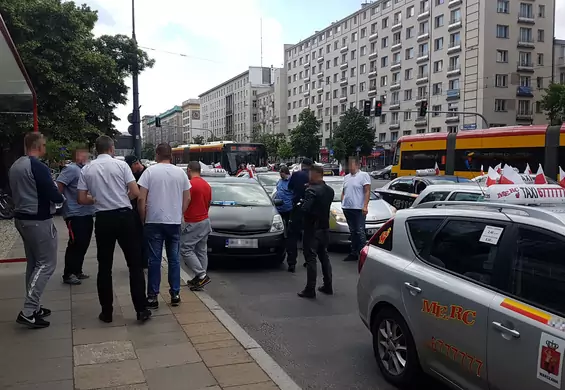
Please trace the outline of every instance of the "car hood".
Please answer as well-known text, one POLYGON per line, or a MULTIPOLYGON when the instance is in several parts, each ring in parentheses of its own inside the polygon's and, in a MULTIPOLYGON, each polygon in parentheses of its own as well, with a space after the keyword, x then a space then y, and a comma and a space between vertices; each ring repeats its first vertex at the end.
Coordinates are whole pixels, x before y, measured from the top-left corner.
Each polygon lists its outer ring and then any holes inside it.
MULTIPOLYGON (((390 219, 394 213, 394 209, 385 201, 381 199, 375 200, 369 200, 369 208, 366 220, 367 223, 372 222, 386 220, 390 219)), ((342 211, 341 202, 333 202, 331 206, 331 210, 342 211)))
POLYGON ((273 218, 277 211, 273 206, 264 206, 260 207, 256 206, 245 207, 231 206, 210 206, 209 215, 213 230, 244 231, 255 231, 270 230, 273 218))

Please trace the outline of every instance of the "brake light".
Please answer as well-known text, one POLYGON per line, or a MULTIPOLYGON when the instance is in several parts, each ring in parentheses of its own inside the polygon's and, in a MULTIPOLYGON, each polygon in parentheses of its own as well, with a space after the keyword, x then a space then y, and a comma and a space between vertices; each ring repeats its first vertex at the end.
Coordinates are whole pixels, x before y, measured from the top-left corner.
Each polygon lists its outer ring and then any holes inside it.
POLYGON ((361 250, 358 263, 358 272, 360 273, 365 262, 368 254, 369 249, 369 245, 368 244, 361 250))

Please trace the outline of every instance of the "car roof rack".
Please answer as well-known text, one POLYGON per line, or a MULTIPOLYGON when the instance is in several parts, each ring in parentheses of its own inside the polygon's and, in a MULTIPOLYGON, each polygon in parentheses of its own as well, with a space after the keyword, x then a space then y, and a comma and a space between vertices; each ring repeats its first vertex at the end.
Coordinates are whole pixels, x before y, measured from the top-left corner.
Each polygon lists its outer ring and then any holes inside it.
POLYGON ((447 201, 439 201, 435 202, 428 202, 419 204, 414 207, 416 209, 429 209, 442 207, 457 208, 469 208, 480 209, 484 211, 496 211, 500 213, 526 216, 561 225, 565 225, 565 221, 558 216, 550 209, 520 205, 516 205, 504 203, 484 202, 447 201))

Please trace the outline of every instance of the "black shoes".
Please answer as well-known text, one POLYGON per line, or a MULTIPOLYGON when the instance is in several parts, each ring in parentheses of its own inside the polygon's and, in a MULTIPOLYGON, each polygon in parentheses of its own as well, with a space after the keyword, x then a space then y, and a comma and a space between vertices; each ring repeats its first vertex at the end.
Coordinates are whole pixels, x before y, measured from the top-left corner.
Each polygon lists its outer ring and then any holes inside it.
POLYGON ((71 285, 81 285, 82 282, 81 282, 80 278, 73 274, 63 278, 63 283, 71 285))
POLYGON ((328 295, 333 295, 333 287, 324 285, 319 287, 318 288, 317 290, 322 293, 328 295))
POLYGON ((300 297, 303 298, 307 298, 311 299, 316 298, 316 295, 315 291, 304 289, 304 290, 296 294, 300 297))
POLYGON ((100 321, 104 322, 105 323, 110 323, 113 321, 113 317, 112 313, 107 313, 101 312, 98 317, 100 321))
POLYGON ((90 277, 91 276, 82 272, 78 274, 77 277, 80 280, 89 279, 90 277))
POLYGON ((156 297, 148 297, 147 304, 147 308, 155 310, 158 309, 159 305, 158 298, 156 297))
POLYGON ((171 306, 175 307, 180 305, 181 299, 179 294, 176 294, 171 296, 171 306))
POLYGON ((288 272, 293 273, 297 272, 296 271, 296 269, 295 265, 289 265, 288 268, 288 272))
MULTIPOLYGON (((49 327, 50 322, 46 321, 40 316, 39 312, 36 312, 32 315, 28 317, 23 314, 23 312, 20 312, 16 320, 17 323, 28 327, 32 329, 37 329, 49 327)), ((50 315, 50 310, 49 313, 50 315)))
POLYGON ((188 283, 188 287, 189 285, 191 291, 201 291, 203 287, 210 283, 211 281, 210 277, 207 275, 202 276, 197 276, 189 282, 188 283))
POLYGON ((36 312, 36 313, 40 318, 44 318, 50 316, 52 312, 48 309, 43 307, 41 307, 39 311, 36 312))
POLYGON ((143 310, 145 311, 139 312, 137 314, 137 320, 141 322, 145 322, 151 318, 152 314, 150 310, 148 309, 143 310))

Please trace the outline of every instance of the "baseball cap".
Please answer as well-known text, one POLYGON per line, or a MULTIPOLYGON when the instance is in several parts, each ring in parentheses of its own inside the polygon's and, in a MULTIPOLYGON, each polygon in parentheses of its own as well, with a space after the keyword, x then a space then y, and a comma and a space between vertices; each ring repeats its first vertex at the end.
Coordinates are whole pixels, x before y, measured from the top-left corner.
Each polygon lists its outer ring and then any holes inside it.
POLYGON ((124 160, 130 167, 134 164, 140 160, 135 156, 133 155, 127 155, 124 160))
POLYGON ((302 165, 307 166, 311 166, 313 165, 313 161, 309 158, 304 158, 301 163, 302 165))

